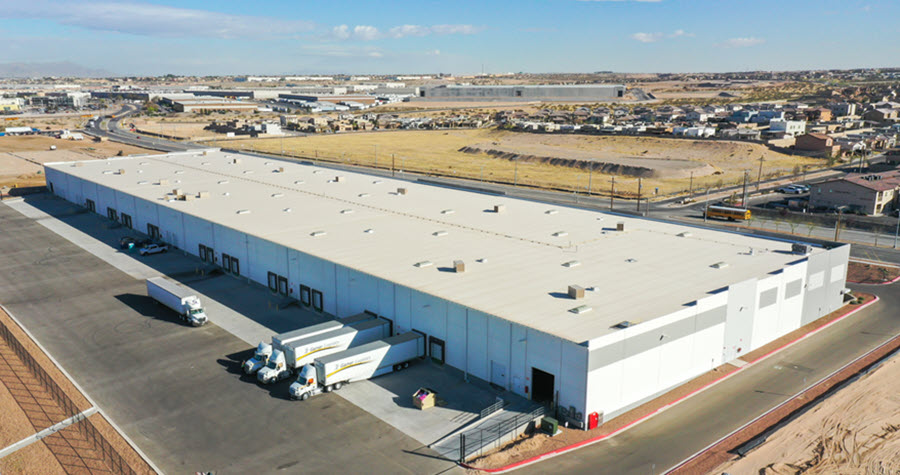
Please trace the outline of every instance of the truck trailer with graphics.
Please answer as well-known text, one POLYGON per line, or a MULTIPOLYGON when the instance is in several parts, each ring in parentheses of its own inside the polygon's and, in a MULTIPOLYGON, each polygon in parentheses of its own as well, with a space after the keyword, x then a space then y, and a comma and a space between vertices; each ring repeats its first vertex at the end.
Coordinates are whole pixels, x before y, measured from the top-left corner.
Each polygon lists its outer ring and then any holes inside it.
POLYGON ((317 358, 313 363, 303 366, 297 380, 289 388, 291 398, 303 400, 320 393, 338 389, 351 382, 365 380, 405 368, 415 359, 423 357, 425 353, 425 337, 416 331, 395 336, 329 355, 317 358))
POLYGON ((332 320, 304 327, 281 334, 275 335, 271 338, 271 343, 261 342, 258 345, 253 357, 241 363, 242 370, 246 374, 253 374, 266 366, 275 349, 280 348, 289 343, 295 341, 309 338, 313 336, 337 330, 347 325, 351 325, 375 318, 374 315, 367 313, 361 313, 353 316, 338 320, 332 320))
POLYGON ((296 370, 311 362, 316 358, 382 339, 390 336, 391 326, 389 321, 381 318, 377 318, 345 326, 336 330, 280 345, 273 345, 274 350, 266 365, 257 372, 257 381, 263 384, 267 384, 279 381, 292 376, 296 370))

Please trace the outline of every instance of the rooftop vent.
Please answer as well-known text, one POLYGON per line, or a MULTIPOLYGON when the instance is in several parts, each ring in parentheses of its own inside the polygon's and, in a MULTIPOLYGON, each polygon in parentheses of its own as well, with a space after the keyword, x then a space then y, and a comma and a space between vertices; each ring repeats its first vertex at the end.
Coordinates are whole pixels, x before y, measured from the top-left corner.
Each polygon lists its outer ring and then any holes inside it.
POLYGON ((575 299, 580 299, 584 298, 585 294, 585 289, 578 285, 568 285, 568 294, 570 298, 575 299))
POLYGON ((572 268, 580 266, 581 264, 580 262, 576 260, 571 260, 573 261, 568 261, 563 263, 562 266, 569 268, 572 268))
POLYGON ((549 215, 553 215, 558 214, 558 210, 554 209, 550 209, 546 211, 545 210, 545 214, 549 215))
POLYGON ((327 233, 324 231, 315 231, 309 234, 313 237, 318 237, 325 236, 327 233))
POLYGON ((71 166, 76 167, 83 167, 84 165, 84 163, 82 162, 76 162, 71 166))
POLYGON ((624 231, 625 229, 625 223, 623 222, 617 222, 616 226, 616 230, 619 231, 624 231))
POLYGON ((365 229, 363 233, 372 234, 376 231, 374 229, 368 228, 370 229, 365 229))
POLYGON ((185 173, 184 170, 177 170, 173 173, 176 174, 183 174, 185 173))
POLYGON ((383 183, 383 181, 381 180, 374 180, 372 183, 372 184, 377 185, 383 183))
POLYGON ((501 204, 497 204, 499 205, 494 205, 494 207, 493 209, 495 213, 502 213, 506 211, 506 206, 501 204))
POLYGON ((203 166, 207 166, 211 165, 211 162, 202 162, 201 165, 203 166))
POLYGON ((297 180, 293 182, 295 185, 301 185, 305 183, 303 180, 297 180))
POLYGON ((715 269, 721 269, 727 267, 728 267, 728 263, 723 261, 719 262, 718 262, 710 266, 711 267, 715 269))
POLYGON ((351 209, 344 209, 339 212, 342 214, 352 214, 354 211, 351 209))
POLYGON ((243 174, 251 174, 255 172, 252 170, 245 170, 244 169, 243 174))
POLYGON ((150 182, 144 181, 138 181, 137 184, 140 185, 145 185, 149 183, 150 182))
POLYGON ((455 210, 451 209, 446 209, 441 211, 441 214, 447 215, 456 213, 455 212, 455 210))
POLYGON ((553 232, 552 236, 557 237, 563 237, 568 236, 568 232, 564 231, 553 232))
POLYGON ((425 260, 425 261, 416 262, 414 265, 415 267, 422 268, 429 267, 433 265, 434 264, 430 261, 425 260))
POLYGON ((333 181, 336 182, 343 182, 347 179, 343 176, 336 176, 333 181))
POLYGON ((102 171, 102 174, 107 175, 109 175, 113 174, 113 171, 111 170, 106 170, 102 171))
POLYGON ((249 214, 250 212, 250 210, 248 209, 241 209, 243 210, 238 210, 236 214, 242 215, 245 214, 249 214))
POLYGON ((465 271, 465 265, 464 261, 460 260, 454 260, 453 263, 453 267, 455 272, 458 273, 464 273, 465 271))
POLYGON ((368 193, 360 193, 358 196, 358 197, 363 198, 369 197, 371 195, 368 193))
POLYGON ((636 324, 629 321, 622 321, 612 326, 612 328, 621 329, 625 329, 630 327, 636 324))
POLYGON ((229 195, 230 197, 230 192, 226 192, 221 195, 228 197, 229 195))
POLYGON ((264 161, 264 165, 269 166, 273 165, 273 162, 267 162, 269 161, 265 162, 264 161))
POLYGON ((792 246, 792 253, 800 255, 809 255, 812 251, 812 246, 806 244, 794 243, 792 246))
POLYGON ((230 182, 227 180, 221 180, 217 182, 220 186, 221 185, 228 184, 230 182))
POLYGON ((284 196, 284 194, 282 193, 274 193, 270 196, 273 198, 280 198, 284 196))
POLYGON ((627 263, 634 263, 638 262, 637 259, 632 258, 628 258, 624 261, 627 263))
POLYGON ((143 166, 149 165, 149 162, 145 162, 147 161, 143 162, 138 163, 143 166))
POLYGON ((283 212, 292 212, 292 209, 290 208, 285 208, 284 207, 283 212))
POLYGON ((234 158, 232 161, 233 164, 239 164, 241 163, 241 159, 239 158, 234 158))
POLYGON ((431 234, 436 237, 446 236, 448 233, 448 232, 444 230, 440 230, 433 233, 431 234))
POLYGON ((312 173, 314 174, 318 174, 322 173, 322 170, 313 170, 312 173))
POLYGON ((690 232, 686 231, 677 234, 678 237, 691 237, 694 235, 690 232))
POLYGON ((476 262, 481 263, 487 263, 488 261, 488 259, 486 258, 480 258, 476 259, 476 262))
POLYGON ((397 194, 400 195, 406 195, 408 192, 407 188, 398 188, 397 190, 397 194))
POLYGON ((585 305, 580 305, 582 306, 575 307, 569 310, 571 312, 577 314, 583 314, 591 311, 592 307, 585 305))

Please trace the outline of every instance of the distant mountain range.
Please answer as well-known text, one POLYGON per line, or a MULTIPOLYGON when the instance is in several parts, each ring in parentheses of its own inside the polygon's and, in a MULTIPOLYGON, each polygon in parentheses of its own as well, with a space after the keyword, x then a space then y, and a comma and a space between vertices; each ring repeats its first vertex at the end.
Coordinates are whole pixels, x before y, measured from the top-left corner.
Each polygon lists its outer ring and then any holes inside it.
POLYGON ((93 69, 68 61, 61 62, 22 62, 0 63, 0 77, 5 78, 35 78, 52 76, 61 77, 107 77, 116 76, 116 74, 102 69, 93 69))

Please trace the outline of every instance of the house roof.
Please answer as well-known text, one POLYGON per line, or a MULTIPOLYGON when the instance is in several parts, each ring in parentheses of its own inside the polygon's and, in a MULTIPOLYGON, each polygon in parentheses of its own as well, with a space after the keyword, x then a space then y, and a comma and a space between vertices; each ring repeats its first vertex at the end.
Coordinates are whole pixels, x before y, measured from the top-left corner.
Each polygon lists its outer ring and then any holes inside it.
POLYGON ((884 191, 894 189, 900 187, 900 171, 891 171, 889 172, 870 174, 852 174, 845 177, 841 180, 851 183, 876 191, 884 191))

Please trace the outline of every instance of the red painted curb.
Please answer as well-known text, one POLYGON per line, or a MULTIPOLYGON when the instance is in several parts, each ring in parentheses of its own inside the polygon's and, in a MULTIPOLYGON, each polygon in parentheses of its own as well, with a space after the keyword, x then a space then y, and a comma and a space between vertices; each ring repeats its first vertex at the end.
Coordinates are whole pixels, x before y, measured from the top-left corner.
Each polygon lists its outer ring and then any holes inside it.
POLYGON ((558 455, 575 450, 581 447, 607 439, 703 391, 719 383, 769 357, 815 334, 856 313, 880 300, 878 296, 874 296, 874 299, 854 309, 824 325, 813 330, 757 358, 743 366, 701 387, 696 390, 661 407, 648 414, 613 431, 564 447, 521 461, 502 467, 489 469, 475 467, 465 463, 457 463, 463 468, 491 473, 500 473, 508 471, 558 455))
POLYGON ((900 276, 898 276, 890 281, 882 282, 878 282, 868 283, 852 281, 846 281, 849 283, 863 285, 885 285, 892 284, 898 281, 900 281, 900 276))

